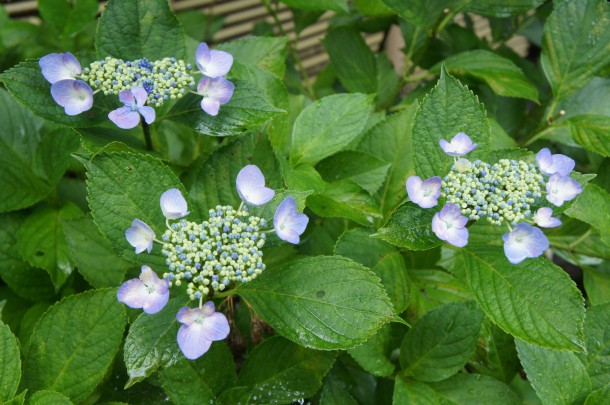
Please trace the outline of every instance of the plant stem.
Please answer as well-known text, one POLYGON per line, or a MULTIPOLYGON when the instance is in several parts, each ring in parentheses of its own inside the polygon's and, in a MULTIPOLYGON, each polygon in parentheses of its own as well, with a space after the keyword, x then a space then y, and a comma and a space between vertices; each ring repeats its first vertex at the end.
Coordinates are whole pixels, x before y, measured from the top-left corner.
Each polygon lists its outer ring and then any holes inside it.
POLYGON ((146 149, 152 151, 154 150, 152 141, 150 125, 148 124, 144 121, 142 121, 142 122, 144 137, 146 145, 146 149))

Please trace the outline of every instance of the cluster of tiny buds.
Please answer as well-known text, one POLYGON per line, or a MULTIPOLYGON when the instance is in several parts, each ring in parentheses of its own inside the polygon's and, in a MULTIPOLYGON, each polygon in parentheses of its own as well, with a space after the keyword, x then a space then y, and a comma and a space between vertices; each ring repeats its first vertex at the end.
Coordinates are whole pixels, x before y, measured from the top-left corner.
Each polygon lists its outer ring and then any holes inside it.
POLYGON ((450 172, 443 178, 441 186, 441 195, 447 201, 460 207, 462 214, 472 220, 477 220, 486 217, 490 223, 499 225, 504 221, 513 224, 531 216, 531 207, 542 194, 542 189, 545 183, 544 178, 535 165, 520 161, 503 159, 493 165, 477 160, 472 162, 462 157, 452 167, 450 172))
POLYGON ((168 57, 157 61, 150 61, 144 58, 133 61, 125 61, 107 56, 104 60, 92 62, 89 67, 84 68, 79 78, 87 82, 93 88, 98 89, 106 95, 112 94, 117 95, 124 90, 128 90, 135 86, 144 88, 148 94, 147 104, 153 106, 160 106, 167 100, 173 100, 181 97, 195 87, 195 80, 190 73, 192 66, 183 61, 168 57))
POLYGON ((200 224, 184 220, 174 223, 163 235, 163 254, 167 257, 166 261, 170 271, 162 276, 170 281, 170 285, 179 285, 188 281, 187 292, 191 300, 200 299, 211 291, 222 291, 232 282, 247 282, 252 280, 266 268, 262 260, 263 254, 262 249, 266 240, 266 234, 262 231, 267 225, 265 220, 249 214, 246 208, 236 210, 229 206, 218 206, 209 211, 209 219, 200 224))

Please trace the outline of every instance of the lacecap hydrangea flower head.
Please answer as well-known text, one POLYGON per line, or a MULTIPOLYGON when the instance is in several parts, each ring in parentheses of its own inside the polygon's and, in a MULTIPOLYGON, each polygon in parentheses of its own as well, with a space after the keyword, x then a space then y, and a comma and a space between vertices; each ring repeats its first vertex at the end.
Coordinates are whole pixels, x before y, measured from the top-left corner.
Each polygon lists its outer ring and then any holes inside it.
POLYGON ((150 226, 138 219, 134 219, 131 225, 125 232, 126 241, 135 248, 135 253, 152 252, 154 242, 159 244, 167 266, 161 278, 148 266, 142 266, 142 271, 139 278, 126 281, 119 289, 117 295, 118 300, 133 308, 142 308, 146 313, 153 314, 161 310, 169 300, 169 288, 185 284, 189 299, 198 303, 196 308, 184 307, 177 313, 177 320, 182 323, 177 336, 177 343, 186 358, 195 359, 203 355, 214 341, 226 338, 229 333, 229 322, 223 313, 217 312, 212 299, 215 293, 252 280, 264 271, 263 250, 268 233, 275 232, 280 239, 297 245, 308 222, 308 216, 297 211, 296 202, 291 196, 281 202, 275 212, 273 229, 265 220, 250 213, 248 206, 259 206, 269 203, 275 195, 275 191, 265 186, 265 177, 256 165, 247 165, 237 174, 236 187, 242 202, 236 210, 231 205, 217 206, 209 211, 209 218, 201 223, 192 222, 183 218, 189 215, 187 202, 178 188, 167 190, 160 196, 160 208, 166 219, 167 228, 159 240, 150 226))
POLYGON ((581 185, 569 175, 575 166, 574 160, 564 155, 551 153, 546 147, 536 155, 536 165, 514 160, 502 159, 498 163, 491 164, 478 160, 471 161, 464 157, 478 146, 464 133, 458 133, 449 141, 442 139, 439 144, 443 151, 455 159, 450 171, 443 178, 437 176, 424 180, 417 176, 407 178, 406 188, 410 200, 424 209, 438 206, 439 200, 445 203, 433 217, 431 227, 438 238, 457 247, 467 246, 469 236, 467 223, 483 219, 495 225, 507 224, 509 232, 503 236, 505 255, 511 263, 517 264, 528 258, 538 257, 549 248, 549 241, 539 227, 549 228, 561 225, 561 221, 553 216, 553 209, 545 204, 560 206, 566 201, 574 199, 582 190, 581 185), (533 207, 540 207, 533 213, 533 207))
POLYGON ((190 92, 202 96, 201 107, 205 113, 216 116, 221 106, 229 102, 233 94, 234 85, 224 77, 230 71, 234 58, 227 52, 209 49, 206 43, 201 43, 196 51, 195 60, 200 72, 194 72, 191 64, 170 56, 153 62, 145 58, 129 61, 108 57, 92 63, 83 69, 78 60, 70 53, 53 53, 42 57, 39 61, 43 76, 51 83, 51 94, 56 103, 63 107, 66 115, 77 115, 92 108, 95 94, 116 95, 123 106, 109 113, 109 119, 120 128, 125 129, 135 128, 142 120, 149 125, 156 119, 154 107, 159 107, 169 100, 175 100, 190 92), (198 73, 203 74, 197 86, 194 75, 198 73))

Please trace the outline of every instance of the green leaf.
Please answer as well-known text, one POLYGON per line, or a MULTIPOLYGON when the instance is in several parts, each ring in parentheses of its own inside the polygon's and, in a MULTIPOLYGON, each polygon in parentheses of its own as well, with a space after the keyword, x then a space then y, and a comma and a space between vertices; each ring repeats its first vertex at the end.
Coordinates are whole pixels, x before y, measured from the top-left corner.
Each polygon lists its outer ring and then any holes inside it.
POLYGON ((235 136, 264 123, 270 118, 279 113, 285 113, 285 111, 274 107, 266 94, 257 86, 244 81, 234 80, 235 88, 231 101, 221 107, 217 116, 211 116, 201 110, 201 95, 188 94, 179 100, 171 109, 165 118, 184 124, 203 135, 220 137, 225 136, 235 136))
POLYGON ((310 10, 325 10, 333 11, 341 13, 344 12, 348 12, 348 7, 347 0, 282 0, 282 2, 293 8, 297 9, 310 10))
MULTIPOLYGON (((159 205, 159 199, 162 193, 171 188, 181 189, 181 183, 173 172, 159 160, 146 155, 121 152, 104 152, 97 155, 88 165, 88 199, 93 217, 101 232, 111 243, 116 251, 123 257, 135 263, 140 263, 141 259, 136 256, 133 248, 125 238, 125 230, 129 228, 134 218, 145 222, 160 238, 166 228, 165 220, 159 205)), ((165 259, 157 247, 144 257, 150 266, 158 270, 165 267, 165 259)))
POLYGON ((285 60, 287 55, 288 38, 284 37, 264 37, 251 36, 218 45, 216 49, 225 51, 231 53, 236 62, 257 66, 271 73, 281 79, 285 76, 286 66, 285 60))
POLYGON ((581 404, 591 391, 591 382, 584 366, 579 360, 575 353, 563 351, 555 351, 533 345, 517 339, 516 344, 520 360, 530 381, 538 396, 544 403, 553 404, 557 403, 570 404, 581 404), (554 370, 550 374, 549 370, 554 370))
POLYGON ((196 405, 213 402, 218 394, 235 385, 237 378, 232 354, 224 342, 214 342, 204 356, 194 361, 184 360, 177 363, 160 371, 159 375, 163 389, 174 403, 189 405, 196 405))
POLYGON ((413 150, 418 152, 414 154, 416 172, 423 179, 435 176, 444 176, 449 170, 453 162, 453 158, 445 154, 438 144, 441 139, 451 140, 458 132, 465 132, 478 146, 474 151, 468 154, 468 159, 475 159, 483 154, 489 149, 491 142, 491 134, 484 107, 478 100, 476 96, 456 79, 441 70, 441 76, 436 86, 422 101, 414 119, 413 128, 413 150))
POLYGON ((239 385, 248 387, 249 393, 247 403, 261 404, 274 403, 290 403, 305 397, 312 397, 321 387, 323 378, 335 361, 336 353, 332 352, 316 351, 304 348, 286 339, 277 336, 266 340, 254 348, 244 364, 239 376, 239 385))
POLYGON ((44 198, 56 185, 68 165, 70 158, 70 153, 78 148, 80 141, 77 135, 60 130, 49 133, 41 139, 39 133, 42 121, 21 105, 4 90, 0 90, 0 120, 3 124, 3 129, 0 133, 0 170, 3 174, 3 188, 0 200, 0 211, 10 211, 27 207, 44 198))
POLYGON ((603 67, 610 62, 610 15, 607 2, 602 0, 575 0, 554 3, 554 9, 546 21, 544 28, 541 61, 542 68, 550 84, 555 99, 559 100, 583 86, 603 67))
POLYGON ((302 163, 314 164, 323 159, 341 150, 351 143, 363 130, 371 110, 372 96, 357 94, 338 94, 325 97, 309 105, 300 113, 295 122, 292 137, 292 147, 290 155, 293 168, 302 163))
POLYGON ((77 33, 83 29, 89 24, 94 21, 98 11, 98 2, 94 0, 39 0, 38 5, 38 9, 43 20, 53 26, 60 35, 67 36, 77 33))
POLYGON ((325 181, 330 182, 346 179, 350 179, 370 194, 375 194, 384 182, 391 164, 382 161, 371 155, 366 153, 353 151, 343 151, 323 160, 317 165, 317 169, 322 175, 325 181))
POLYGON ((55 290, 48 273, 43 270, 33 267, 22 261, 16 246, 17 242, 17 234, 19 229, 23 223, 23 217, 15 215, 4 214, 0 217, 0 221, 3 225, 0 229, 0 276, 5 283, 10 287, 13 292, 26 299, 36 301, 52 300, 55 295, 55 290))
POLYGON ((13 335, 8 326, 0 321, 0 401, 7 401, 15 396, 18 388, 21 377, 21 364, 20 351, 16 337, 13 335))
POLYGON ((504 256, 500 247, 490 246, 462 248, 458 253, 465 267, 471 289, 480 306, 491 320, 505 331, 518 338, 545 347, 553 349, 582 351, 583 347, 584 301, 582 296, 574 283, 564 271, 547 260, 542 258, 529 259, 517 265, 510 264, 504 256))
POLYGON ((383 0, 384 3, 402 18, 410 22, 415 25, 430 31, 435 25, 440 24, 442 20, 447 19, 460 11, 463 7, 471 2, 470 0, 449 0, 441 2, 422 0, 410 0, 408 3, 402 0, 383 0), (449 16, 445 10, 449 10, 449 16))
POLYGON ((73 403, 69 398, 63 395, 58 392, 50 390, 42 390, 35 393, 28 399, 27 404, 30 405, 72 405, 73 403))
MULTIPOLYGON (((444 61, 446 70, 452 74, 461 75, 470 75, 486 82, 496 94, 502 96, 523 98, 538 102, 538 92, 536 87, 530 82, 521 69, 510 60, 490 51, 480 49, 471 51, 464 52, 451 56, 444 61)), ((436 72, 441 70, 441 65, 437 65, 431 69, 436 72)))
POLYGON ((100 126, 100 124, 108 122, 108 113, 117 107, 116 98, 99 94, 95 96, 93 106, 90 110, 74 116, 65 115, 64 108, 58 105, 53 99, 50 92, 51 84, 43 77, 37 60, 28 60, 0 74, 0 79, 14 98, 37 115, 41 117, 70 127, 81 128, 100 126))
POLYGON ((414 380, 406 380, 402 378, 396 378, 392 405, 409 405, 413 404, 424 405, 441 405, 442 398, 428 385, 414 380))
POLYGON ((411 264, 409 271, 409 278, 412 280, 410 313, 420 316, 441 305, 452 302, 457 302, 474 299, 465 281, 445 271, 430 269, 413 269, 414 264, 411 264))
POLYGON ((38 323, 32 336, 29 350, 25 357, 24 370, 27 387, 33 391, 48 389, 56 391, 65 395, 75 402, 82 402, 91 394, 104 377, 114 358, 122 341, 126 321, 123 307, 116 299, 116 288, 90 291, 70 296, 52 307, 43 316, 38 323))
POLYGON ((487 319, 483 324, 482 334, 479 339, 479 344, 475 352, 474 358, 469 364, 477 373, 490 376, 506 383, 510 383, 513 379, 520 368, 514 341, 513 337, 502 330, 487 319))
POLYGON ((174 57, 183 60, 186 56, 184 33, 178 20, 172 12, 166 0, 112 0, 107 5, 98 23, 95 43, 98 57, 102 59, 109 56, 126 60, 134 60, 145 57, 151 60, 158 60, 168 57, 174 57))
POLYGON ((610 304, 604 304, 587 308, 587 315, 585 325, 586 353, 577 353, 577 355, 585 367, 588 375, 590 376, 593 390, 596 390, 610 384, 610 304))
POLYGON ((258 166, 265 176, 267 186, 273 188, 280 188, 280 177, 275 158, 269 143, 261 139, 256 138, 250 133, 217 150, 213 155, 203 162, 199 161, 192 166, 193 181, 190 188, 189 196, 192 203, 190 207, 193 217, 203 220, 208 218, 210 209, 218 205, 230 205, 237 208, 241 201, 237 193, 235 184, 237 175, 242 168, 250 163, 258 166))
POLYGON ((378 280, 368 269, 346 258, 318 256, 306 258, 294 261, 280 268, 269 269, 254 280, 239 287, 237 291, 255 310, 268 323, 281 334, 306 347, 325 350, 350 348, 364 341, 392 317, 394 313, 386 294, 378 280))
POLYGON ((128 388, 134 384, 143 380, 159 368, 167 368, 184 359, 184 356, 180 350, 176 338, 179 326, 176 316, 177 311, 186 305, 186 298, 174 298, 159 312, 153 315, 141 313, 130 327, 129 332, 125 340, 124 353, 124 360, 129 378, 125 388, 128 388))
POLYGON ((574 203, 565 212, 566 215, 589 224, 596 228, 600 233, 602 240, 610 247, 610 194, 600 187, 594 184, 587 184, 583 189, 582 193, 578 196, 574 203))
POLYGON ((447 304, 429 312, 417 321, 405 336, 401 346, 400 355, 400 362, 405 374, 421 381, 440 381, 449 377, 454 374, 464 366, 474 351, 484 317, 483 313, 473 301, 447 304))
POLYGON ((580 145, 586 149, 606 157, 610 156, 610 116, 598 115, 579 115, 570 118, 567 122, 572 138, 580 145))
POLYGON ((406 265, 402 255, 398 252, 394 252, 381 259, 377 265, 371 269, 380 279, 384 287, 397 314, 401 313, 408 307, 410 295, 406 265))
POLYGON ((349 92, 356 93, 372 94, 377 92, 377 76, 375 56, 362 37, 359 31, 353 28, 343 27, 339 27, 329 31, 322 42, 329 56, 338 77, 341 83, 349 92))
POLYGON ((108 240, 101 234, 94 222, 90 219, 83 218, 63 222, 63 230, 65 234, 69 253, 80 274, 95 288, 110 287, 119 285, 124 278, 126 270, 132 266, 129 262, 119 257, 108 240))
POLYGON ((478 14, 494 17, 506 17, 524 13, 530 10, 538 7, 544 3, 544 0, 476 0, 467 5, 466 10, 478 14))
POLYGON ((435 213, 434 210, 424 209, 410 202, 405 202, 396 209, 391 215, 387 222, 374 234, 371 237, 382 239, 396 246, 407 248, 411 250, 427 250, 441 245, 442 241, 438 239, 432 230, 431 225, 432 219, 435 213))
POLYGON ((600 305, 610 302, 610 265, 607 260, 598 267, 598 268, 583 266, 583 282, 587 297, 591 305, 600 305))
POLYGON ((383 258, 397 251, 394 247, 381 240, 370 239, 370 231, 363 228, 353 228, 343 233, 337 241, 334 252, 335 255, 343 256, 353 260, 367 267, 372 268, 376 266, 383 258))
POLYGON ((381 218, 379 211, 370 195, 362 190, 359 186, 350 180, 343 180, 327 185, 323 192, 313 194, 307 198, 307 204, 310 209, 319 216, 333 218, 331 217, 347 218, 365 226, 373 224, 375 218, 381 218))
POLYGON ((381 210, 384 216, 404 199, 406 195, 406 180, 409 174, 414 174, 412 140, 412 124, 417 105, 413 104, 401 112, 389 116, 364 134, 356 149, 363 152, 369 153, 390 165, 385 181, 378 193, 381 210))
POLYGON ((56 289, 61 287, 73 270, 73 264, 69 254, 62 223, 66 220, 76 218, 82 215, 80 209, 72 204, 63 206, 59 209, 45 208, 37 211, 28 217, 20 228, 17 234, 17 248, 22 258, 32 266, 41 268, 48 272, 56 289))
POLYGON ((4 402, 3 405, 23 405, 25 402, 25 398, 27 393, 27 389, 20 394, 16 396, 10 400, 4 402))
POLYGON ((393 329, 399 326, 393 323, 384 324, 375 334, 362 344, 354 348, 348 350, 348 352, 364 370, 371 373, 376 376, 382 376, 386 377, 392 375, 396 368, 391 359, 393 350, 397 348, 394 344, 393 329))
POLYGON ((591 393, 586 399, 584 405, 594 405, 598 404, 607 403, 610 401, 610 384, 604 387, 597 390, 591 393))
POLYGON ((442 399, 442 404, 468 405, 477 403, 486 404, 500 403, 503 405, 522 405, 522 401, 509 386, 497 380, 487 376, 472 374, 461 373, 443 381, 429 384, 442 399))

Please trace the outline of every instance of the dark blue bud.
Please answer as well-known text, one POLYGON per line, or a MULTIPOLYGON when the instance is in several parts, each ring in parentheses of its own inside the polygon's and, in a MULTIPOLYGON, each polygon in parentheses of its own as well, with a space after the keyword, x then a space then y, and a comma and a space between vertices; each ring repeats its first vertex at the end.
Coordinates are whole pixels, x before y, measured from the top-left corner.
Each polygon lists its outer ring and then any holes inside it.
POLYGON ((201 264, 199 263, 195 263, 194 267, 198 270, 201 269, 201 264))
POLYGON ((234 253, 231 254, 231 258, 234 260, 237 260, 238 258, 238 254, 234 252, 234 253))
POLYGON ((214 281, 218 281, 219 278, 218 275, 212 275, 212 280, 214 281))

